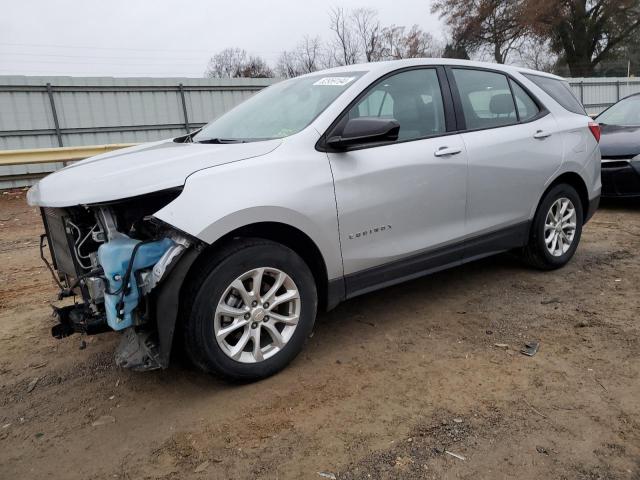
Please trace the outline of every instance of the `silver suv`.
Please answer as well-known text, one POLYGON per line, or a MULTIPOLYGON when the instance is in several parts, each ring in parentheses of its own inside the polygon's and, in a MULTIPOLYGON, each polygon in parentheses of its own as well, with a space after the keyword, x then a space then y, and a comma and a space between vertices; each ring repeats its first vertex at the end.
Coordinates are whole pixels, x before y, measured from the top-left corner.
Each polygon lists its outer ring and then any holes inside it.
POLYGON ((565 266, 577 249, 583 225, 596 210, 600 194, 599 127, 588 117, 562 78, 516 67, 439 59, 417 59, 341 67, 277 83, 192 134, 100 155, 75 164, 46 177, 29 191, 28 203, 41 207, 46 232, 40 241, 43 259, 48 241, 51 259, 48 263, 60 288, 60 297, 81 295, 83 303, 55 309, 59 320, 52 333, 61 338, 76 332, 91 334, 115 330, 124 333, 115 358, 120 365, 136 369, 166 368, 173 345, 181 343, 196 366, 234 379, 253 380, 278 372, 296 356, 311 332, 318 309, 327 310, 354 296, 506 250, 518 251, 528 263, 543 270, 565 266))

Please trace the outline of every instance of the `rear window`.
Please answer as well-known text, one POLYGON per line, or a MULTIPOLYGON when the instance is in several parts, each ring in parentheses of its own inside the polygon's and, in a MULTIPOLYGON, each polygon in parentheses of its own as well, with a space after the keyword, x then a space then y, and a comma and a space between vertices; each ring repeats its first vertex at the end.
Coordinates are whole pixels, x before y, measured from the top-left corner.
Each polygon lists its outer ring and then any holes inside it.
POLYGON ((586 115, 584 108, 580 102, 573 93, 568 83, 562 80, 525 73, 523 75, 534 83, 543 90, 564 108, 569 111, 577 114, 586 115))
POLYGON ((453 73, 458 90, 467 128, 471 130, 498 127, 518 123, 516 109, 506 75, 481 70, 465 69, 453 69, 453 73))

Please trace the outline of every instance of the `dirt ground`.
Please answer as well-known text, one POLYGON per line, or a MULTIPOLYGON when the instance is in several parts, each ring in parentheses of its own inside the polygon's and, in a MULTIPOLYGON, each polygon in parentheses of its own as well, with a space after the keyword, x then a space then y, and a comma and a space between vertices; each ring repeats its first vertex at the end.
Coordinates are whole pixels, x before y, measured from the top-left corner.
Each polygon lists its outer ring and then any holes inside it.
POLYGON ((586 228, 576 258, 561 271, 544 273, 524 268, 514 256, 502 255, 355 299, 320 317, 306 348, 294 363, 277 376, 255 384, 232 385, 177 364, 162 372, 136 373, 115 368, 112 357, 118 334, 56 340, 50 336, 50 306, 57 290, 38 257, 37 242, 42 229, 37 211, 26 206, 23 191, 0 194, 0 479, 127 479, 368 478, 481 479, 640 479, 640 202, 606 203, 586 228), (518 352, 528 340, 540 340, 540 351, 532 358, 518 352))

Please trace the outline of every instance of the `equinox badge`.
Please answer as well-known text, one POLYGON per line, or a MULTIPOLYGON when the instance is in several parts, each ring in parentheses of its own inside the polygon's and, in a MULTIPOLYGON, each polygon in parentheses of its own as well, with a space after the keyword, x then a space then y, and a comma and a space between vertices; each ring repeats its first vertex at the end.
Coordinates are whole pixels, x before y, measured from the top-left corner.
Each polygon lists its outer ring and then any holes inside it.
POLYGON ((364 237, 380 232, 383 232, 392 229, 392 225, 388 224, 388 225, 372 227, 370 229, 355 233, 349 234, 348 237, 350 240, 352 239, 364 237))

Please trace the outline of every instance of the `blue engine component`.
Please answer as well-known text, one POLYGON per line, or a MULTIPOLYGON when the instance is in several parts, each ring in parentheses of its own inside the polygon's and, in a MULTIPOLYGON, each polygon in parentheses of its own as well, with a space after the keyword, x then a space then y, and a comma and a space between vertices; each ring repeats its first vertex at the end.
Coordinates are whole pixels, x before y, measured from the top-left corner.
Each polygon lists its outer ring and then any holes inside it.
POLYGON ((162 256, 175 243, 168 238, 147 243, 126 237, 114 239, 101 245, 98 250, 98 260, 104 271, 108 286, 108 290, 105 294, 105 307, 109 326, 115 330, 121 330, 133 326, 132 312, 138 304, 140 295, 135 273, 142 269, 149 268, 156 264, 162 256), (123 297, 121 288, 135 248, 139 243, 140 245, 135 252, 129 283, 129 287, 124 299, 120 315, 118 315, 118 305, 123 297))

